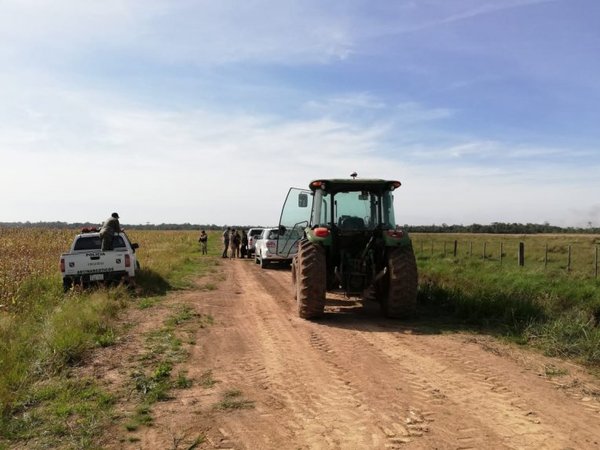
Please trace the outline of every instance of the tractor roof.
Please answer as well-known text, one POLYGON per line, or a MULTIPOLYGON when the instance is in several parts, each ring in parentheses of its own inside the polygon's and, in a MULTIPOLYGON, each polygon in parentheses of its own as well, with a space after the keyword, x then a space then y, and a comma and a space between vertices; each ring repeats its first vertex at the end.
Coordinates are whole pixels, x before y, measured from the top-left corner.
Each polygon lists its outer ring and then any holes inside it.
POLYGON ((318 189, 322 189, 327 192, 335 193, 337 192, 360 191, 367 191, 379 193, 395 189, 400 186, 401 182, 393 180, 373 179, 317 179, 319 180, 314 180, 309 184, 309 188, 313 191, 318 189))

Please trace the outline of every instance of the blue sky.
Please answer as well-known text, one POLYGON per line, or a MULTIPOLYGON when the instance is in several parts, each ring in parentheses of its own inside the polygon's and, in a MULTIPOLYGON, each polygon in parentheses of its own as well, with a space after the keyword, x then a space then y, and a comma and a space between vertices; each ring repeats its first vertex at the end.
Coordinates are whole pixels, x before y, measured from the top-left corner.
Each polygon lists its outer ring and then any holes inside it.
POLYGON ((522 0, 272 1, 136 0, 76 1, 0 0, 0 187, 2 194, 0 221, 102 221, 113 211, 118 211, 124 223, 155 223, 276 224, 288 186, 305 187, 312 178, 346 177, 355 170, 361 177, 399 179, 404 185, 395 193, 398 222, 416 224, 515 222, 546 222, 566 226, 600 226, 600 26, 600 3, 594 0, 522 0))

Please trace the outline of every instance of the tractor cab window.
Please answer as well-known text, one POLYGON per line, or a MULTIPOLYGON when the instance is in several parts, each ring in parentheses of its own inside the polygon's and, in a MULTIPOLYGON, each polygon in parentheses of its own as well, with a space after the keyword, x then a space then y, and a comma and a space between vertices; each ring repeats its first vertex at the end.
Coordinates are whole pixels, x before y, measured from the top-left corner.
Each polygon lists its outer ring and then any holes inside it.
POLYGON ((378 208, 379 200, 377 195, 369 192, 338 192, 334 198, 334 222, 337 227, 343 230, 362 230, 375 228, 379 222, 378 219, 378 208))
POLYGON ((382 210, 383 216, 383 224, 385 227, 389 227, 389 229, 395 229, 396 225, 394 213, 394 198, 392 193, 388 191, 383 194, 382 199, 383 206, 382 210))
POLYGON ((318 190, 315 193, 314 207, 313 218, 313 224, 317 226, 321 226, 325 227, 329 226, 329 220, 331 209, 331 194, 318 190))

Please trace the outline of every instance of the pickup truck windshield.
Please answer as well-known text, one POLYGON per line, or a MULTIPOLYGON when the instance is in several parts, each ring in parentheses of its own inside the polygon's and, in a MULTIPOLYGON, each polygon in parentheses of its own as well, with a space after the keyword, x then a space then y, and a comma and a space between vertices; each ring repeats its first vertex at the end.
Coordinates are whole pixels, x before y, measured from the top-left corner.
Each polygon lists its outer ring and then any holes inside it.
MULTIPOLYGON (((74 249, 75 251, 80 250, 99 250, 101 247, 101 238, 98 236, 82 236, 76 241, 74 249)), ((125 248, 126 244, 121 236, 113 236, 113 248, 125 248)))

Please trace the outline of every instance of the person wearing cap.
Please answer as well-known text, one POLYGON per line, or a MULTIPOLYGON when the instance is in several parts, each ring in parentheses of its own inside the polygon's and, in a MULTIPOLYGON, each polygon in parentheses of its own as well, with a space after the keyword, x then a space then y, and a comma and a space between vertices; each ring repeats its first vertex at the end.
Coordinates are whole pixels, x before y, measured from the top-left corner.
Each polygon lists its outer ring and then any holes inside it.
POLYGON ((101 245, 101 250, 104 251, 109 250, 113 250, 113 237, 115 233, 121 232, 121 230, 118 213, 114 212, 103 224, 99 234, 102 240, 101 245))
POLYGON ((207 244, 208 236, 205 231, 206 230, 201 230, 200 236, 198 240, 200 244, 201 248, 201 254, 205 255, 206 253, 207 255, 207 244))

